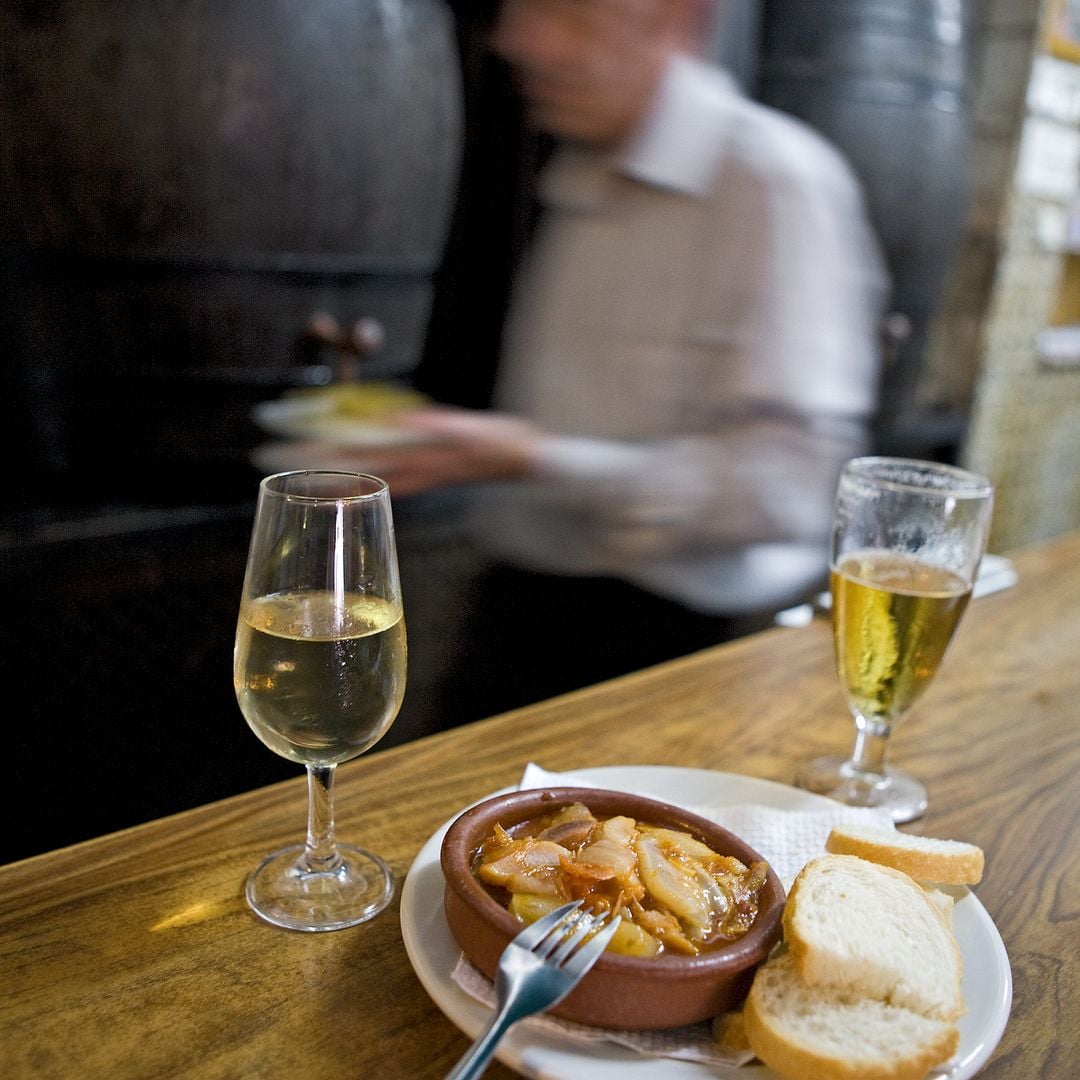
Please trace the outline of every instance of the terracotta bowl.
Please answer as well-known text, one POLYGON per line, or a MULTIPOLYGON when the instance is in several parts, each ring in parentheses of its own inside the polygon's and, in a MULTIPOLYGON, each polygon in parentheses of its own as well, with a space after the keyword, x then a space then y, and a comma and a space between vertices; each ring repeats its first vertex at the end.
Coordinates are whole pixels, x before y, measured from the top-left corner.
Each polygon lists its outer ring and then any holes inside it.
MULTIPOLYGON (((622 1030, 658 1029, 697 1023, 739 1006, 748 991, 754 972, 780 936, 785 892, 771 867, 760 897, 760 910, 748 933, 728 945, 698 956, 664 954, 650 959, 606 953, 568 997, 551 1011, 554 1015, 583 1024, 622 1030)), ((449 928, 465 955, 487 976, 493 979, 502 951, 523 925, 504 908, 472 871, 475 855, 498 821, 506 829, 576 801, 584 803, 599 818, 624 815, 660 826, 688 832, 720 854, 733 855, 747 865, 763 858, 735 835, 708 820, 668 804, 637 795, 590 788, 561 787, 513 792, 493 797, 465 811, 448 829, 441 850, 441 864, 445 879, 445 911, 449 928)))

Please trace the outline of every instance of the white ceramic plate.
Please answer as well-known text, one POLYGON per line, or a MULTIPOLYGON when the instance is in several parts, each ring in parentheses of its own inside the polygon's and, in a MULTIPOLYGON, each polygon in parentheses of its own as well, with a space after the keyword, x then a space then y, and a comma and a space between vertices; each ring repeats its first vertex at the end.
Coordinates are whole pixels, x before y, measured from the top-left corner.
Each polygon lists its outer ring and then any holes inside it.
MULTIPOLYGON (((504 1064, 537 1080, 776 1080, 773 1071, 757 1063, 737 1068, 648 1058, 612 1044, 583 1044, 537 1030, 527 1019, 515 1025, 501 1043, 496 1055, 504 1064)), ((960 1044, 956 1056, 933 1076, 949 1080, 967 1080, 981 1070, 999 1041, 1008 1020, 1012 994, 1011 970, 1004 944, 990 916, 973 893, 960 888, 954 910, 954 928, 964 961, 963 993, 967 1012, 960 1022, 960 1044)), ((490 1010, 469 997, 450 978, 460 951, 446 924, 443 906, 444 880, 439 863, 440 848, 449 820, 427 841, 413 862, 403 886, 400 917, 406 951, 421 983, 447 1017, 473 1039, 490 1017, 490 1010)), ((611 766, 575 771, 574 776, 598 786, 634 792, 682 805, 755 803, 781 809, 815 809, 832 804, 821 797, 781 784, 728 773, 660 766, 611 766)))
POLYGON ((366 447, 415 446, 432 440, 426 433, 403 427, 376 424, 331 413, 330 402, 312 397, 268 401, 255 406, 252 415, 256 423, 264 430, 272 434, 292 439, 305 439, 345 446, 366 447))

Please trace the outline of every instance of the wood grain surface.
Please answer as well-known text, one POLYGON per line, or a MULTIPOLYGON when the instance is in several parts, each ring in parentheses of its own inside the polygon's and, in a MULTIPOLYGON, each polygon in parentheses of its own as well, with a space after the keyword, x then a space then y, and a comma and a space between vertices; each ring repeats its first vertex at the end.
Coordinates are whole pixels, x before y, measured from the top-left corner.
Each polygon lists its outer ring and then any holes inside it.
MULTIPOLYGON (((468 1041, 440 1012, 418 982, 403 948, 397 903, 372 922, 350 930, 314 935, 289 933, 263 924, 248 912, 241 893, 245 875, 265 853, 302 838, 306 784, 290 781, 0 868, 0 1073, 9 1078, 290 1078, 443 1077, 468 1041)), ((891 759, 928 782, 931 809, 907 830, 971 841, 985 848, 988 868, 977 893, 1002 933, 1014 971, 1014 1006, 1006 1032, 983 1076, 998 1078, 1072 1077, 1080 1057, 1080 856, 1076 839, 1080 813, 1080 534, 1015 554, 1019 585, 973 602, 938 679, 895 735, 891 759)), ((554 770, 610 764, 664 764, 709 768, 788 782, 804 758, 850 747, 853 731, 834 674, 828 625, 820 620, 808 628, 775 630, 499 717, 363 757, 338 769, 338 834, 384 855, 401 881, 425 839, 464 805, 516 780, 530 759, 554 770)), ((34 807, 11 807, 7 828, 32 828, 34 807)), ((47 763, 42 764, 45 799, 64 798, 47 785, 47 763)), ((154 776, 132 774, 130 784, 152 786, 154 776)), ((496 1062, 489 1077, 513 1075, 496 1062)), ((221 724, 243 723, 238 714, 221 716, 221 724)))

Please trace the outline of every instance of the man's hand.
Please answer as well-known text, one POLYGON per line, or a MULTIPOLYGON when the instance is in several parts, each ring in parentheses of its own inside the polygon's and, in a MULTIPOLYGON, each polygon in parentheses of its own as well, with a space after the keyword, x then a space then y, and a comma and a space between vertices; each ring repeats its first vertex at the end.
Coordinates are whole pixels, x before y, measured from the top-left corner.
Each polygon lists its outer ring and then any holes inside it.
POLYGON ((275 442, 258 447, 253 460, 260 469, 276 471, 298 468, 332 468, 371 473, 387 480, 393 495, 407 495, 442 487, 496 480, 511 480, 526 475, 533 469, 544 433, 528 422, 505 414, 438 406, 395 414, 393 427, 418 433, 418 441, 401 446, 369 447, 317 441, 275 442))

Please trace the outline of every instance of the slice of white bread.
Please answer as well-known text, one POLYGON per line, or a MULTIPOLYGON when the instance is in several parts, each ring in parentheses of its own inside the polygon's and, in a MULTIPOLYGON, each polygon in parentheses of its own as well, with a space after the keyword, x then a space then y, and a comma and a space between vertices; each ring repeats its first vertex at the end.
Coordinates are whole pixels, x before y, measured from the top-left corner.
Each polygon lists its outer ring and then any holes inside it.
POLYGON ((961 954, 948 918, 918 883, 904 873, 854 856, 830 854, 811 859, 800 872, 789 893, 783 916, 784 938, 799 976, 808 987, 831 987, 907 1009, 929 1019, 952 1022, 963 1013, 961 954))
POLYGON ((800 978, 791 952, 781 949, 759 968, 742 1012, 746 1034, 756 1056, 782 1077, 798 1080, 921 1080, 933 1066, 948 1059, 956 1050, 960 1036, 954 1023, 927 1018, 910 1010, 866 997, 857 988, 833 989, 807 986, 800 978))
POLYGON ((984 854, 981 848, 973 844, 951 840, 923 837, 904 833, 884 827, 850 824, 834 827, 826 842, 826 850, 831 853, 852 855, 899 870, 918 880, 951 885, 971 885, 981 881, 984 867, 984 854))

